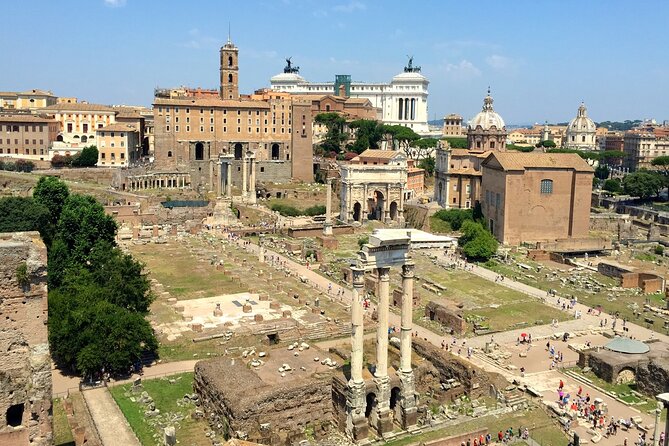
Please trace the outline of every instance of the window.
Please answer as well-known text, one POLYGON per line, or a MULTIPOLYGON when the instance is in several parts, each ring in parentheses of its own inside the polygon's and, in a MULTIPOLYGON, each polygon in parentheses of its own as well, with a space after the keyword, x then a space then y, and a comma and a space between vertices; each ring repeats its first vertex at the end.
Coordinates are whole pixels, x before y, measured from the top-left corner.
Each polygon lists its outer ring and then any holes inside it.
POLYGON ((495 195, 495 205, 496 207, 500 207, 500 195, 501 194, 497 193, 495 195))
POLYGON ((175 127, 175 132, 179 132, 179 127, 177 124, 175 127))
POLYGON ((171 158, 172 156, 172 151, 168 151, 167 156, 171 158))
POLYGON ((492 141, 490 143, 490 148, 493 149, 495 148, 495 143, 496 142, 492 141))
POLYGON ((125 158, 125 153, 122 152, 120 155, 120 158, 123 159, 125 158))
POLYGON ((72 123, 68 123, 67 126, 67 132, 70 133, 73 131, 73 125, 72 123))
POLYGON ((170 131, 170 127, 168 124, 166 127, 166 131, 169 132, 170 131))
POLYGON ((101 152, 101 159, 105 159, 106 155, 105 152, 101 152))
POLYGON ((89 124, 85 123, 83 125, 83 131, 84 133, 88 133, 88 125, 89 124))
POLYGON ((553 192, 553 181, 549 179, 543 179, 545 180, 541 180, 540 186, 540 190, 541 194, 552 194, 553 192))
POLYGON ((582 137, 582 142, 585 142, 586 140, 586 138, 584 134, 582 137))

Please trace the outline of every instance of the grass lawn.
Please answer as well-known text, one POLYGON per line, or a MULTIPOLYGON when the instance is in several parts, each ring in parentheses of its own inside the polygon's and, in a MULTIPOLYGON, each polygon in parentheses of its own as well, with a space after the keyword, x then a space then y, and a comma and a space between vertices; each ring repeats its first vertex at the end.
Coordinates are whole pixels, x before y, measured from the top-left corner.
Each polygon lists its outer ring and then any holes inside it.
POLYGON ((74 439, 68 422, 66 413, 64 409, 62 401, 60 398, 55 398, 52 403, 53 407, 53 437, 55 446, 74 446, 74 439))
MULTIPOLYGON (((168 243, 164 244, 129 245, 130 252, 139 260, 146 264, 152 277, 157 279, 171 295, 180 299, 187 299, 203 297, 226 293, 235 293, 243 291, 239 284, 233 282, 231 277, 225 275, 223 271, 217 271, 210 263, 210 257, 199 256, 194 252, 177 243, 168 243)), ((226 269, 231 269, 233 264, 226 264, 226 269)))
POLYGON ((454 231, 452 231, 449 223, 433 215, 433 216, 429 217, 429 221, 430 231, 434 233, 450 234, 454 231))
POLYGON ((191 403, 182 403, 185 394, 192 394, 193 373, 189 372, 164 378, 143 381, 144 390, 152 397, 156 408, 160 410, 160 415, 148 418, 143 414, 147 410, 146 405, 133 401, 129 398, 139 398, 140 394, 133 394, 130 390, 131 384, 112 387, 110 392, 143 446, 159 446, 163 444, 163 428, 168 425, 175 425, 177 440, 180 444, 193 445, 210 445, 212 441, 204 435, 210 430, 205 420, 195 420, 190 416, 195 410, 195 405, 191 403), (176 417, 182 418, 177 422, 170 422, 176 417))
POLYGON ((530 270, 521 269, 516 263, 509 264, 494 262, 490 262, 482 266, 516 280, 543 290, 553 289, 557 291, 559 295, 569 296, 574 295, 578 297, 579 302, 592 307, 601 306, 604 311, 610 314, 620 313, 621 317, 661 333, 667 333, 668 329, 663 328, 663 320, 659 317, 646 312, 634 315, 635 309, 643 312, 643 306, 647 301, 657 306, 664 306, 664 294, 658 294, 646 295, 638 293, 635 289, 623 289, 612 291, 612 288, 619 287, 619 281, 596 272, 562 270, 533 261, 523 256, 516 256, 514 260, 529 266, 530 270), (603 285, 599 291, 592 289, 585 289, 569 281, 577 277, 587 277, 595 280, 603 285), (645 317, 654 320, 653 324, 644 323, 645 317))
MULTIPOLYGON (((497 331, 548 323, 554 318, 561 321, 566 319, 568 315, 556 309, 541 303, 537 299, 461 270, 452 270, 434 264, 424 255, 413 255, 416 266, 416 274, 419 278, 428 279, 447 288, 440 297, 420 286, 420 279, 415 285, 422 299, 414 311, 414 322, 432 330, 441 328, 439 324, 425 318, 425 305, 432 300, 447 300, 450 304, 462 305, 462 314, 467 320, 482 320, 481 324, 490 328, 490 330, 497 331)), ((399 278, 390 277, 396 287, 400 286, 399 278)), ((469 324, 468 334, 472 334, 473 324, 469 324)))
POLYGON ((386 446, 403 446, 411 444, 422 443, 466 432, 470 432, 485 426, 493 436, 496 441, 497 432, 512 427, 516 433, 519 426, 528 427, 531 438, 543 446, 564 446, 568 441, 566 436, 556 423, 542 409, 536 409, 532 411, 515 412, 501 416, 488 416, 433 431, 426 432, 421 434, 386 443, 386 446))

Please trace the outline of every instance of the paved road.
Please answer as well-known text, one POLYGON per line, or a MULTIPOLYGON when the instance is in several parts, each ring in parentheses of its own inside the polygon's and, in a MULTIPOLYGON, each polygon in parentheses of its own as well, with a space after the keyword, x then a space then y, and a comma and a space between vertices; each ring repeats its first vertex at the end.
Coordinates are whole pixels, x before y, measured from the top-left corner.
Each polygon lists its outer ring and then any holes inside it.
MULTIPOLYGON (((193 372, 194 366, 199 360, 185 360, 181 361, 155 364, 144 368, 143 374, 140 376, 144 379, 147 379, 187 372, 193 372)), ((52 368, 53 396, 63 396, 68 390, 73 391, 79 391, 80 378, 63 375, 58 369, 52 368)), ((124 380, 112 381, 109 385, 125 384, 130 383, 141 375, 134 374, 129 378, 124 380)))
POLYGON ((83 395, 91 414, 91 416, 104 446, 140 446, 140 443, 106 387, 84 391, 83 395))

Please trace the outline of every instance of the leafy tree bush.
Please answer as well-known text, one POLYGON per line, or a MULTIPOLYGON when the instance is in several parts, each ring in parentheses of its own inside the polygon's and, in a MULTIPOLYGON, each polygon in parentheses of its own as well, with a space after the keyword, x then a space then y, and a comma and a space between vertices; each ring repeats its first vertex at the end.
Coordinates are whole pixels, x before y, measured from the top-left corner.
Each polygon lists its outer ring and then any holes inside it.
POLYGON ((56 168, 71 167, 73 163, 73 158, 70 154, 64 155, 59 155, 57 154, 52 157, 51 162, 52 167, 56 168))
POLYGON ((452 230, 456 231, 460 229, 463 224, 466 220, 473 220, 473 209, 454 209, 444 209, 437 212, 435 216, 448 223, 452 230))
POLYGON ((622 185, 625 192, 627 194, 645 199, 658 194, 663 186, 663 180, 659 174, 643 171, 639 171, 626 175, 623 181, 622 185))
POLYGON ((657 255, 662 256, 664 253, 664 246, 662 245, 656 245, 654 248, 654 253, 657 255))
POLYGON ((490 232, 485 229, 481 224, 473 221, 465 221, 462 226, 462 235, 459 240, 459 244, 462 248, 462 251, 469 260, 487 261, 496 253, 498 246, 497 242, 490 232))
POLYGON ((349 138, 343 131, 345 122, 345 118, 338 114, 339 113, 330 112, 328 113, 320 113, 315 116, 314 121, 319 124, 326 126, 327 132, 323 140, 320 145, 325 150, 339 152, 343 143, 349 138))
POLYGON ((528 146, 520 146, 512 144, 507 144, 507 149, 519 151, 525 153, 533 152, 535 148, 536 147, 528 146))
POLYGON ((609 176, 610 172, 609 168, 605 165, 599 165, 595 170, 594 177, 602 180, 606 180, 609 176))
POLYGON ((602 189, 609 192, 614 193, 620 193, 624 190, 619 180, 615 179, 608 179, 604 181, 604 183, 602 189))
POLYGON ((72 167, 91 167, 96 166, 98 159, 98 150, 96 146, 92 145, 92 146, 85 147, 79 155, 74 157, 72 161, 72 167))
POLYGON ((10 171, 25 172, 31 172, 35 169, 35 164, 31 161, 19 159, 15 162, 5 161, 0 161, 0 170, 10 171))
POLYGON ((462 148, 467 149, 468 147, 467 137, 447 137, 442 139, 446 141, 449 143, 449 144, 451 148, 462 148))
POLYGON ((54 177, 41 176, 33 191, 33 198, 36 202, 46 206, 50 213, 51 221, 55 226, 60 218, 61 211, 69 194, 68 186, 65 183, 54 177))
POLYGON ((424 158, 418 163, 418 167, 425 170, 427 176, 433 176, 435 168, 435 158, 431 156, 427 156, 429 157, 424 158))
POLYGON ((554 141, 550 140, 543 140, 536 144, 536 147, 553 148, 557 147, 556 146, 556 144, 554 141))
POLYGON ((357 154, 359 154, 368 149, 380 149, 380 143, 383 138, 384 133, 383 124, 378 121, 374 120, 361 119, 353 121, 349 124, 349 128, 355 130, 355 142, 349 146, 349 149, 357 154))
POLYGON ((54 226, 51 222, 48 208, 32 199, 25 197, 5 197, 0 199, 0 232, 33 231, 39 231, 47 246, 49 245, 54 235, 54 226))
POLYGON ((279 212, 280 215, 284 216, 293 217, 303 215, 301 211, 295 207, 279 203, 275 203, 271 205, 271 210, 274 211, 279 212))
POLYGON ((311 216, 322 215, 326 213, 326 206, 322 205, 314 205, 304 210, 304 215, 311 216))
POLYGON ((359 237, 357 242, 360 250, 362 248, 365 244, 369 243, 369 237, 368 235, 364 235, 360 237, 359 237))

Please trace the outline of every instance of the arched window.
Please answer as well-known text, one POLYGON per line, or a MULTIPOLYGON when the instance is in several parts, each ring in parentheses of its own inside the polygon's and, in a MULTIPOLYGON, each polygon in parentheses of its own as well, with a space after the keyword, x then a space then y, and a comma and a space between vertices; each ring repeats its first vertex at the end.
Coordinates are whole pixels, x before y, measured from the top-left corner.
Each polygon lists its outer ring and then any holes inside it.
POLYGON ((228 76, 228 82, 233 82, 233 76, 234 75, 230 74, 228 76))
POLYGON ((167 156, 168 157, 172 157, 172 151, 168 151, 167 156))
POLYGON ((540 190, 541 194, 552 194, 553 192, 553 181, 549 179, 543 179, 542 181, 541 179, 540 190))
POLYGON ((234 57, 230 56, 228 58, 228 66, 231 67, 233 66, 233 58, 234 57))

